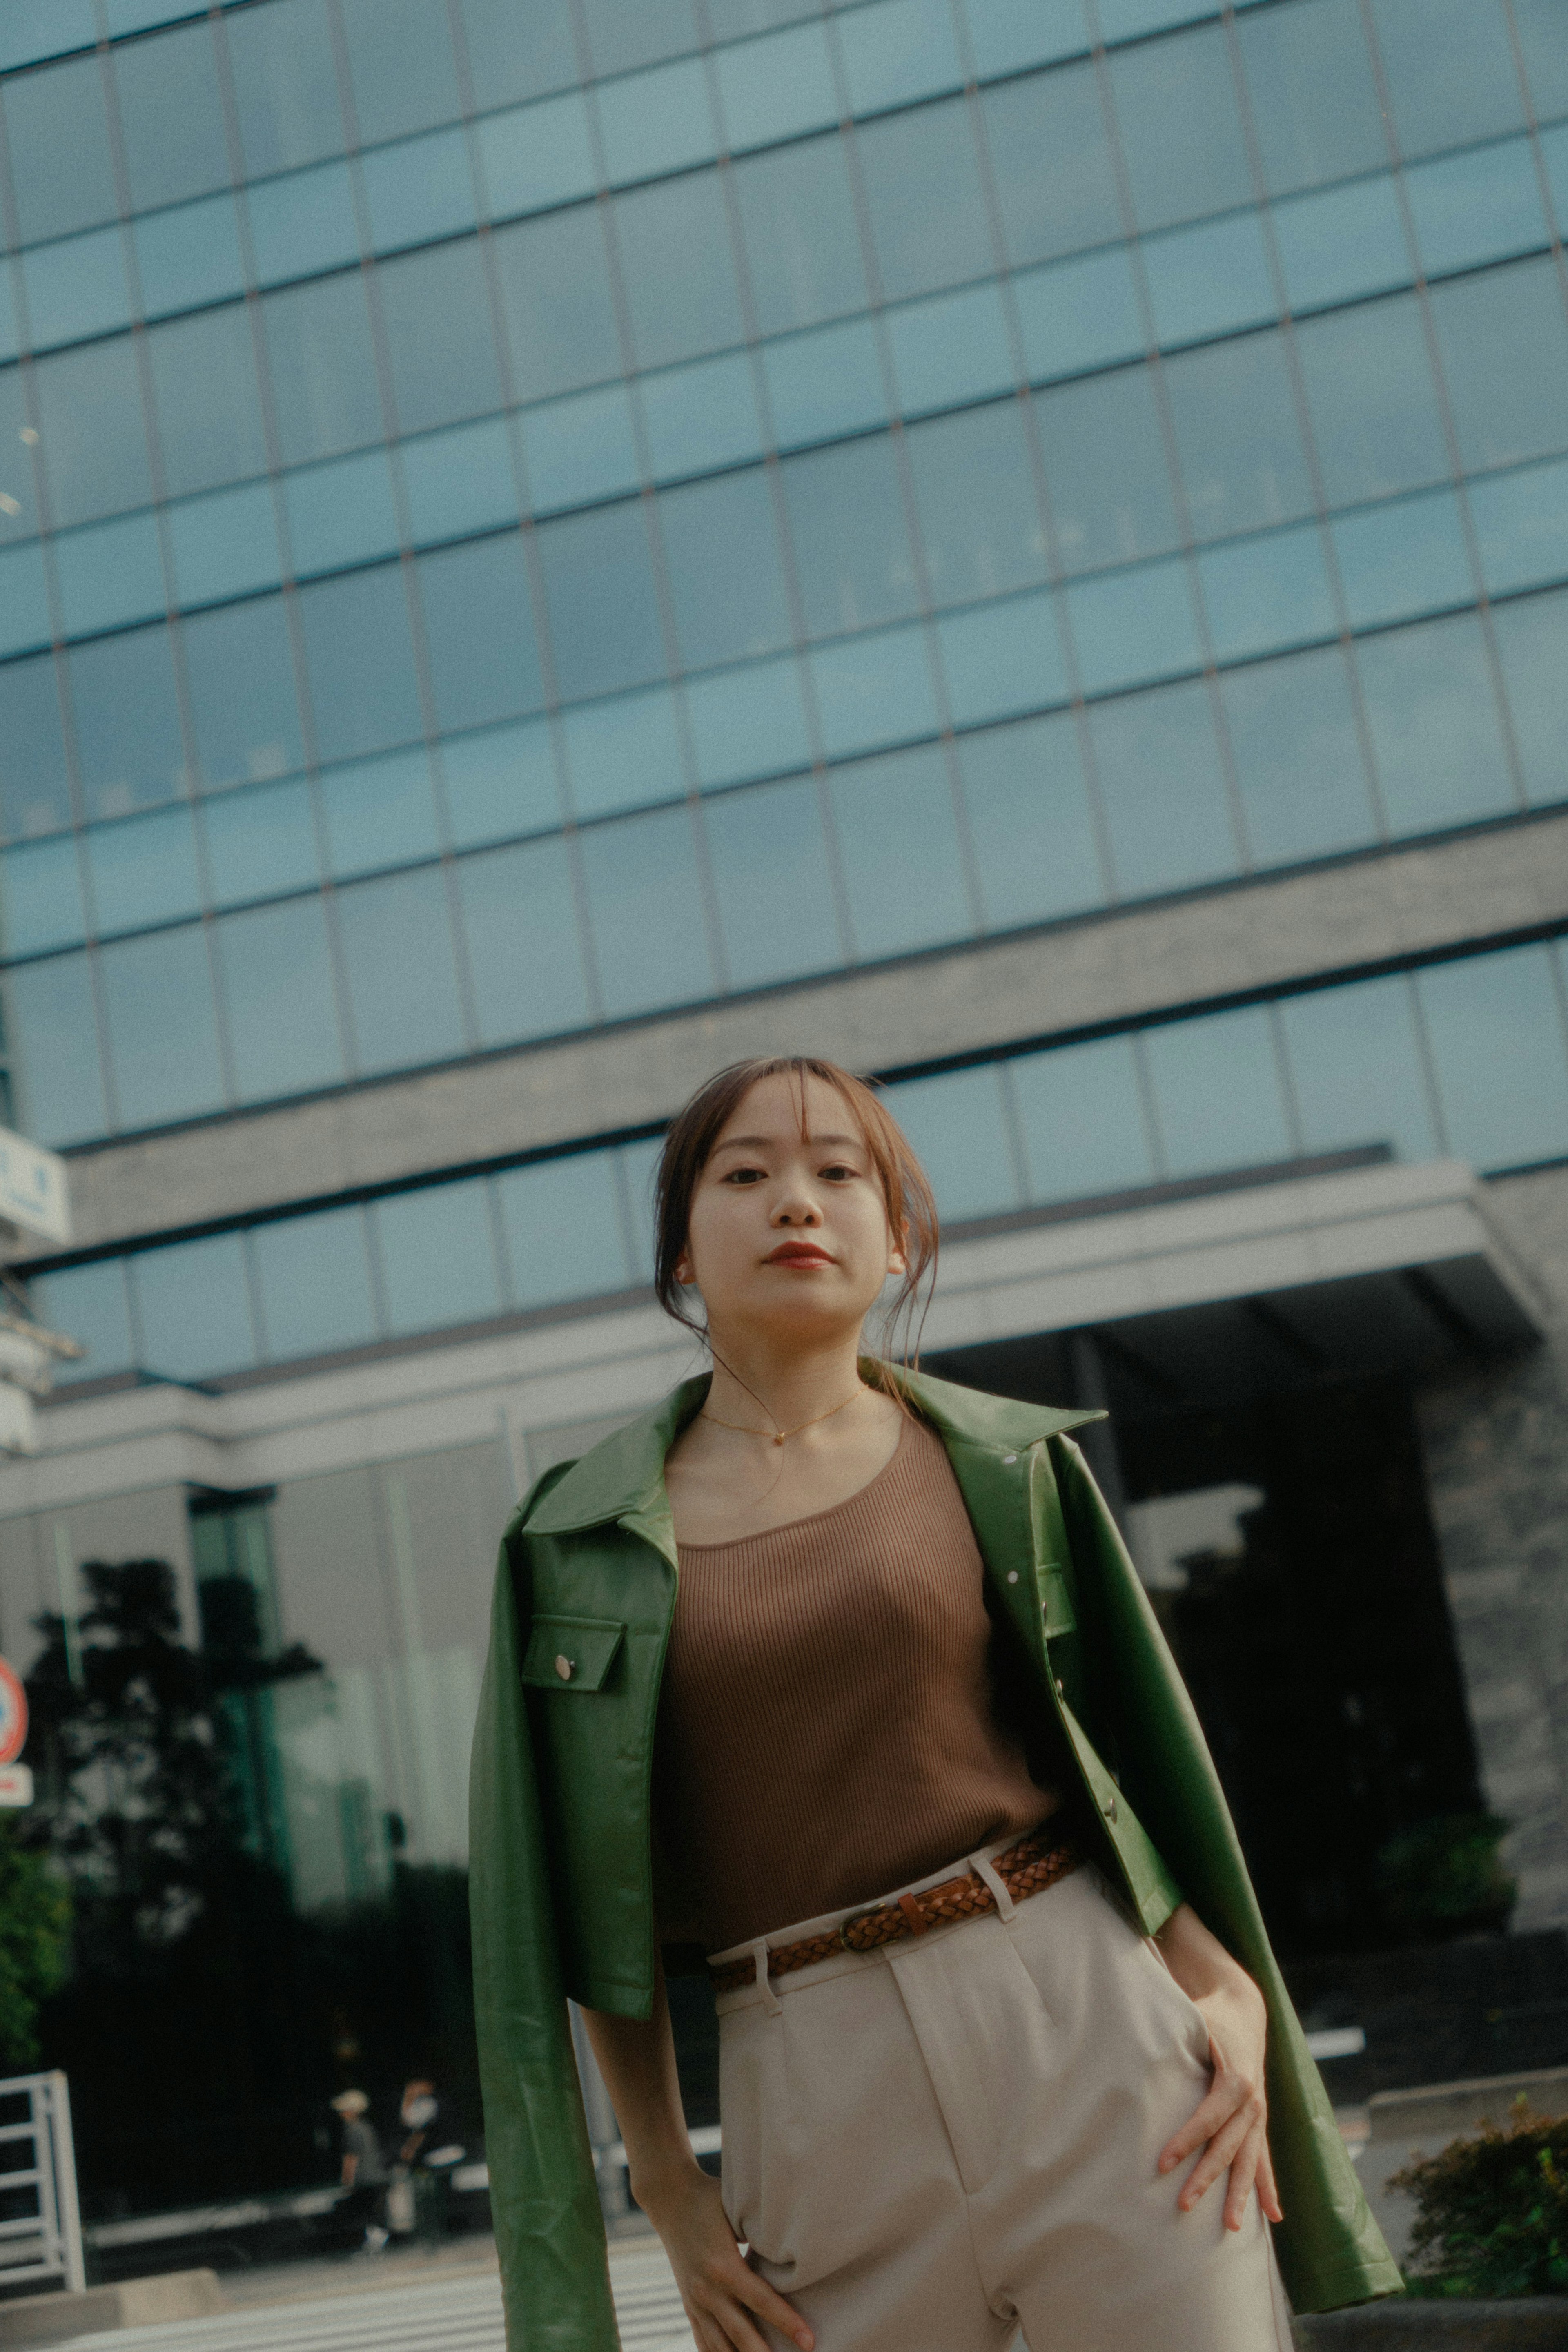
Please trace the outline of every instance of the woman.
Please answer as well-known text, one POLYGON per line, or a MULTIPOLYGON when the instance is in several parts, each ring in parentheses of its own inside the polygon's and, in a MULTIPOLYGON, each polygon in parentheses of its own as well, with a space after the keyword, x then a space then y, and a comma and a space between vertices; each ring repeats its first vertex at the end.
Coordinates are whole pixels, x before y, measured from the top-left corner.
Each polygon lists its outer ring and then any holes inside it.
POLYGON ((473 1871, 477 2003, 492 2189, 513 2346, 608 2352, 617 2340, 562 1993, 579 2001, 623 2134, 632 2191, 664 2241, 701 2352, 981 2352, 1022 2332, 1037 2352, 1289 2352, 1289 2321, 1267 2223, 1297 2305, 1321 2309, 1397 2288, 1279 1979, 1207 1750, 1135 1576, 1067 1429, 1090 1418, 987 1398, 865 1355, 862 1327, 891 1280, 894 1307, 914 1308, 936 1260, 932 1196, 907 1142, 871 1090, 831 1063, 794 1058, 738 1065, 706 1085, 671 1128, 660 1171, 656 1284, 667 1309, 705 1332, 715 1367, 580 1461, 545 1474, 507 1531, 475 1759, 473 1871), (683 2122, 659 1949, 696 1934, 706 1950, 720 2019, 724 2188, 696 2167, 683 2122))

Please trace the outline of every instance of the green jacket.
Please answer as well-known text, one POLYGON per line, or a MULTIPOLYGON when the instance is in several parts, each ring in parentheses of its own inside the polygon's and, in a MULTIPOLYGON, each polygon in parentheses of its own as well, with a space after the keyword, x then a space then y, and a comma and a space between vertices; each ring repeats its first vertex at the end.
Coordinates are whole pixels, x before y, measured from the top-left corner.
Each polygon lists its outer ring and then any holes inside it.
MULTIPOLYGON (((676 1589, 677 1554, 663 1470, 667 1451, 706 1395, 706 1377, 683 1383, 654 1410, 537 1483, 504 1532, 472 1766, 471 1876, 477 2023, 492 2198, 512 2352, 613 2352, 617 2345, 602 2224, 564 2000, 633 2019, 650 2015, 656 1968, 650 1818, 654 1722, 676 1589)), ((1062 1433, 1097 1416, 1012 1402, 923 1376, 903 1376, 909 1397, 944 1440, 985 1560, 993 1612, 1017 1632, 1040 1705, 1061 1724, 1104 1833, 1103 1864, 1151 1935, 1185 1895, 1263 1990, 1269 2008, 1270 2140, 1285 2221, 1274 2239, 1286 2286, 1298 2311, 1324 2310, 1399 2290, 1401 2279, 1368 2210, 1272 1956, 1228 1811, 1196 1716, 1125 1549, 1078 1450, 1062 1433)))

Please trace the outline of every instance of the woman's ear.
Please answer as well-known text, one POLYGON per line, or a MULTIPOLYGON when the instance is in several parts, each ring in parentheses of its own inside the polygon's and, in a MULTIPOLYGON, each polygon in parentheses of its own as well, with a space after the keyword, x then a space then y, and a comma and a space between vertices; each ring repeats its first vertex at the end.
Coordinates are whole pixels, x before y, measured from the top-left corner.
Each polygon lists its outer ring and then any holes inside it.
POLYGON ((907 1258, 906 1254, 909 1230, 908 1220, 904 1220, 901 1225, 899 1242, 890 1246, 888 1264, 888 1274, 904 1275, 907 1270, 907 1258))
POLYGON ((674 1266, 674 1279, 683 1287, 691 1287, 694 1278, 694 1270, 689 1252, 683 1250, 674 1266))

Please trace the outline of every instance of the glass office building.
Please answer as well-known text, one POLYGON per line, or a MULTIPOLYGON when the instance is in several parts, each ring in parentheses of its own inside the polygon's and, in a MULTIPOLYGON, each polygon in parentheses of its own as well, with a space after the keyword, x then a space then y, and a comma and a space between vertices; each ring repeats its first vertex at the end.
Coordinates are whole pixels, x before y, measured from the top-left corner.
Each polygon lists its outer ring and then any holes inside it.
MULTIPOLYGON (((649 1306, 648 1178, 659 1126, 706 1066, 747 1050, 814 1045, 883 1075, 936 1179, 960 1273, 933 1325, 953 1370, 1110 1396, 1119 1440, 1101 1468, 1133 1510, 1184 1486, 1174 1437, 1229 1416, 1198 1483, 1249 1482, 1277 1520, 1301 1487, 1268 1431, 1352 1395, 1416 1465, 1398 1540, 1422 1558, 1438 1713, 1383 1738, 1381 1834, 1485 1797, 1511 1822, 1528 1919, 1568 1917, 1568 1748, 1549 1697, 1498 1661, 1559 1622, 1547 1558, 1568 1494, 1542 1432, 1568 1433, 1561 1345, 1568 1202, 1568 18, 1563 0, 12 0, 0 23, 0 973, 9 1120, 71 1156, 78 1244, 36 1265, 34 1308, 89 1344, 31 1466, 0 1470, 0 1636, 15 1655, 37 1609, 70 1612, 80 1562, 155 1550, 177 1568, 195 1638, 215 1511, 242 1510, 262 1649, 305 1644, 326 1675, 267 1697, 266 1848, 308 1911, 463 1855, 462 1773, 496 1519, 531 1471, 638 1408, 682 1368, 649 1306), (964 1252, 1128 1234, 1180 1255, 1180 1220, 1291 1198, 1313 1235, 1349 1185, 1377 1234, 1281 1285, 1249 1273, 962 1310, 964 1252), (1465 1246, 1434 1240, 1420 1171, 1467 1169, 1465 1246)), ((1265 1524, 1217 1551, 1261 1576, 1265 1524)), ((1330 1945, 1361 1897, 1323 1893, 1330 1945)))

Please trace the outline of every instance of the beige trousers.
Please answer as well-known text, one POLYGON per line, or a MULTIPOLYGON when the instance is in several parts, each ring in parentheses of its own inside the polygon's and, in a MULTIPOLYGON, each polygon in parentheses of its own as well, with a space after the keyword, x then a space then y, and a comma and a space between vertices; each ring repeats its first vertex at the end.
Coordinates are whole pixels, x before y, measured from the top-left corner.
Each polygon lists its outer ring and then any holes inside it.
MULTIPOLYGON (((1222 2229, 1223 2182, 1186 2215, 1176 2204, 1187 2165, 1160 2177, 1157 2152, 1198 2104, 1210 2080, 1202 2016, 1088 1865, 1015 1908, 990 1864, 990 1852, 972 1858, 1000 1895, 998 1914, 953 1924, 873 1953, 840 1955, 797 1974, 718 1998, 726 2212, 760 2273, 793 2301, 815 2331, 819 2352, 1003 2352, 1020 2326, 1030 2352, 1291 2352, 1290 2314, 1255 2198, 1239 2234, 1222 2229)), ((841 1914, 780 1930, 767 1940, 778 1947, 838 1923, 841 1914)))

